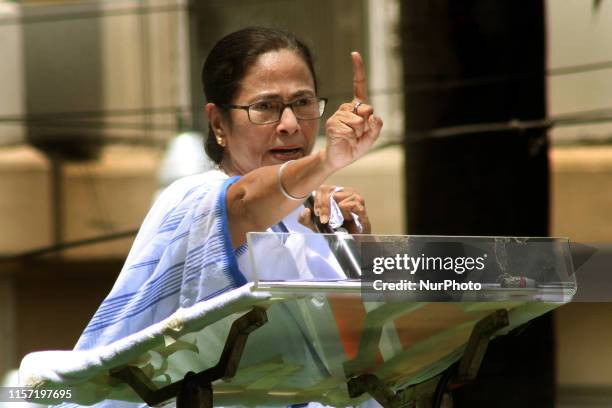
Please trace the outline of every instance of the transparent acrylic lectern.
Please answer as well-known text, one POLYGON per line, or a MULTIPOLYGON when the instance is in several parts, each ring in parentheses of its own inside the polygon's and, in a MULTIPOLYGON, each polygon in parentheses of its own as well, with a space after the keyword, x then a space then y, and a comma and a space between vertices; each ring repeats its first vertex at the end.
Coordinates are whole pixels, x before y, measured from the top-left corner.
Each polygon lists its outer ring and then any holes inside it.
MULTIPOLYGON (((352 406, 373 398, 384 406, 442 406, 453 389, 475 378, 489 341, 571 300, 576 288, 568 239, 552 238, 397 236, 249 233, 247 250, 239 260, 240 269, 251 283, 185 309, 181 309, 163 321, 114 344, 87 351, 50 351, 28 354, 21 363, 21 385, 42 388, 71 389, 71 402, 89 404, 104 400, 143 401, 152 406, 175 401, 178 407, 289 405, 314 401, 333 406, 352 406), (81 363, 77 369, 69 363, 77 357, 81 363)), ((48 403, 63 400, 50 398, 48 403)))

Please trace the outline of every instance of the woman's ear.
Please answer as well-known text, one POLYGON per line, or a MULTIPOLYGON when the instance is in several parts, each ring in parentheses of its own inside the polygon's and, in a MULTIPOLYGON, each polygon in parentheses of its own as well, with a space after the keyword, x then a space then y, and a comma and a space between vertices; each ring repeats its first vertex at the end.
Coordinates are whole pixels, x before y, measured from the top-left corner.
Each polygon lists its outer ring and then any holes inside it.
POLYGON ((215 135, 216 140, 219 145, 223 147, 226 145, 225 136, 225 131, 223 125, 223 119, 222 114, 214 103, 207 103, 205 106, 205 112, 207 116, 210 125, 215 135))

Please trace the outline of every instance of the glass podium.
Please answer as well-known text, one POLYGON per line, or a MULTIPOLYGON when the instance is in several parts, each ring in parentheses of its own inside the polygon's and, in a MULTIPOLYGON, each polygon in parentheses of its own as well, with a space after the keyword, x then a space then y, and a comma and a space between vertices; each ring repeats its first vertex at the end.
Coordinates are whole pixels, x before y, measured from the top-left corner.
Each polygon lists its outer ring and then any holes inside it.
MULTIPOLYGON (((22 362, 19 376, 24 387, 70 389, 72 403, 91 404, 103 400, 143 401, 152 406, 176 402, 179 407, 229 406, 283 406, 312 402, 335 406, 353 406, 373 398, 385 407, 417 406, 442 406, 451 390, 475 378, 489 341, 571 300, 577 288, 567 238, 389 236, 333 234, 249 233, 248 247, 237 262, 250 284, 178 311, 160 323, 108 346, 86 351, 48 351, 29 354, 22 362), (92 363, 76 369, 69 364, 75 359, 92 363)), ((64 399, 51 398, 45 402, 54 403, 64 399)))

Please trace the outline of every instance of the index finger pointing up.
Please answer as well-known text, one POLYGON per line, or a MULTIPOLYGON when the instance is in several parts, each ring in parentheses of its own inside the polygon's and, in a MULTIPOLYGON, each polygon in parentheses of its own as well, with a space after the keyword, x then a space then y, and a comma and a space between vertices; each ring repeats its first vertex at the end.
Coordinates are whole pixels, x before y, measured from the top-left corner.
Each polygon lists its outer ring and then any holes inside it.
POLYGON ((365 70, 362 58, 359 52, 355 52, 357 51, 351 53, 353 72, 353 82, 354 98, 362 102, 367 102, 367 87, 365 70))

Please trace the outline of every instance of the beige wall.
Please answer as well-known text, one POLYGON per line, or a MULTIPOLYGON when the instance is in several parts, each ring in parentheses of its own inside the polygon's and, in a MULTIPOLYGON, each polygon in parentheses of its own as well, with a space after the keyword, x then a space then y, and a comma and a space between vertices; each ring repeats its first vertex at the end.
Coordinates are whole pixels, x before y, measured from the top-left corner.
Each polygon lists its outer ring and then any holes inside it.
POLYGON ((49 245, 52 237, 51 218, 49 199, 51 193, 49 172, 51 167, 44 156, 32 148, 25 147, 2 149, 0 153, 0 206, 0 223, 2 230, 0 237, 0 253, 5 254, 16 253, 28 249, 49 245))
POLYGON ((572 303, 561 308, 555 313, 557 357, 557 381, 560 386, 604 386, 608 388, 612 387, 612 366, 611 362, 612 346, 612 303, 572 303))
MULTIPOLYGON (((612 242, 612 146, 559 148, 552 151, 552 205, 553 235, 570 237, 574 241, 585 243, 612 242)), ((555 312, 557 365, 557 380, 560 387, 569 386, 599 386, 612 387, 612 365, 609 357, 612 352, 612 303, 572 303, 562 307, 555 312)), ((612 272, 611 264, 608 272, 612 272)))
MULTIPOLYGON (((65 239, 71 241, 124 231, 138 228, 150 206, 153 195, 157 188, 157 168, 160 156, 160 151, 131 147, 115 147, 106 149, 100 160, 94 164, 85 164, 73 163, 65 165, 64 174, 66 182, 66 192, 64 205, 65 223, 65 239)), ((70 256, 80 258, 100 257, 105 258, 124 255, 132 240, 128 239, 69 251, 70 256)))
POLYGON ((336 174, 329 179, 327 183, 342 186, 349 186, 354 188, 364 197, 372 228, 372 234, 403 234, 405 230, 404 197, 404 186, 403 177, 399 176, 403 173, 403 153, 400 147, 391 147, 373 153, 336 174))
MULTIPOLYGON (((552 235, 569 236, 572 240, 580 242, 612 242, 612 146, 557 148, 551 153, 552 167, 552 235)), ((561 389, 568 386, 603 386, 612 387, 612 367, 610 356, 612 352, 612 309, 610 303, 568 304, 556 312, 558 380, 561 389)), ((548 40, 548 68, 552 69, 612 60, 612 48, 609 43, 612 36, 612 2, 602 0, 597 8, 592 7, 595 2, 577 0, 548 0, 546 4, 548 40)), ((548 113, 553 116, 573 112, 612 107, 612 70, 608 68, 571 74, 548 76, 548 113)), ((612 134, 612 122, 557 127, 551 131, 552 138, 561 141, 584 138, 610 138, 612 134)))
MULTIPOLYGON (((10 261, 0 260, 0 375, 17 364, 26 352, 51 348, 68 349, 73 346, 84 327, 112 286, 130 247, 133 237, 86 246, 43 257, 10 261)), ((105 149, 99 161, 90 163, 64 163, 63 168, 63 241, 69 242, 138 228, 151 204, 151 200, 157 188, 156 178, 159 152, 139 147, 114 147, 105 149)), ((53 243, 53 228, 51 203, 51 167, 48 159, 34 149, 26 147, 0 149, 0 252, 0 256, 9 256, 48 246, 53 243)))
MULTIPOLYGON (((73 241, 138 228, 148 209, 157 186, 156 174, 159 157, 159 151, 133 147, 112 147, 104 150, 102 157, 97 162, 83 163, 64 163, 62 167, 63 191, 61 195, 63 218, 63 241, 73 241)), ((0 237, 0 254, 6 255, 44 247, 53 243, 53 230, 51 202, 52 192, 49 160, 33 148, 20 147, 0 149, 0 223, 2 230, 0 237)), ((70 251, 71 255, 87 257, 100 255, 104 257, 123 256, 129 243, 94 246, 77 251, 70 251)))
MULTIPOLYGON (((594 1, 574 0, 547 0, 546 4, 547 18, 547 67, 552 70, 559 68, 598 63, 612 60, 612 48, 609 43, 612 36, 612 1, 600 1, 596 10, 593 6, 594 1)), ((600 109, 610 109, 612 105, 612 89, 611 82, 612 68, 548 76, 548 113, 553 116, 567 113, 600 109)), ((555 127, 550 134, 554 139, 563 140, 585 137, 596 137, 609 138, 612 134, 612 123, 608 121, 594 124, 584 124, 573 126, 555 127)))
POLYGON ((558 236, 569 236, 573 241, 586 242, 612 242, 612 146, 594 146, 590 147, 561 147, 553 150, 551 156, 552 177, 551 181, 552 203, 552 234, 558 236))

